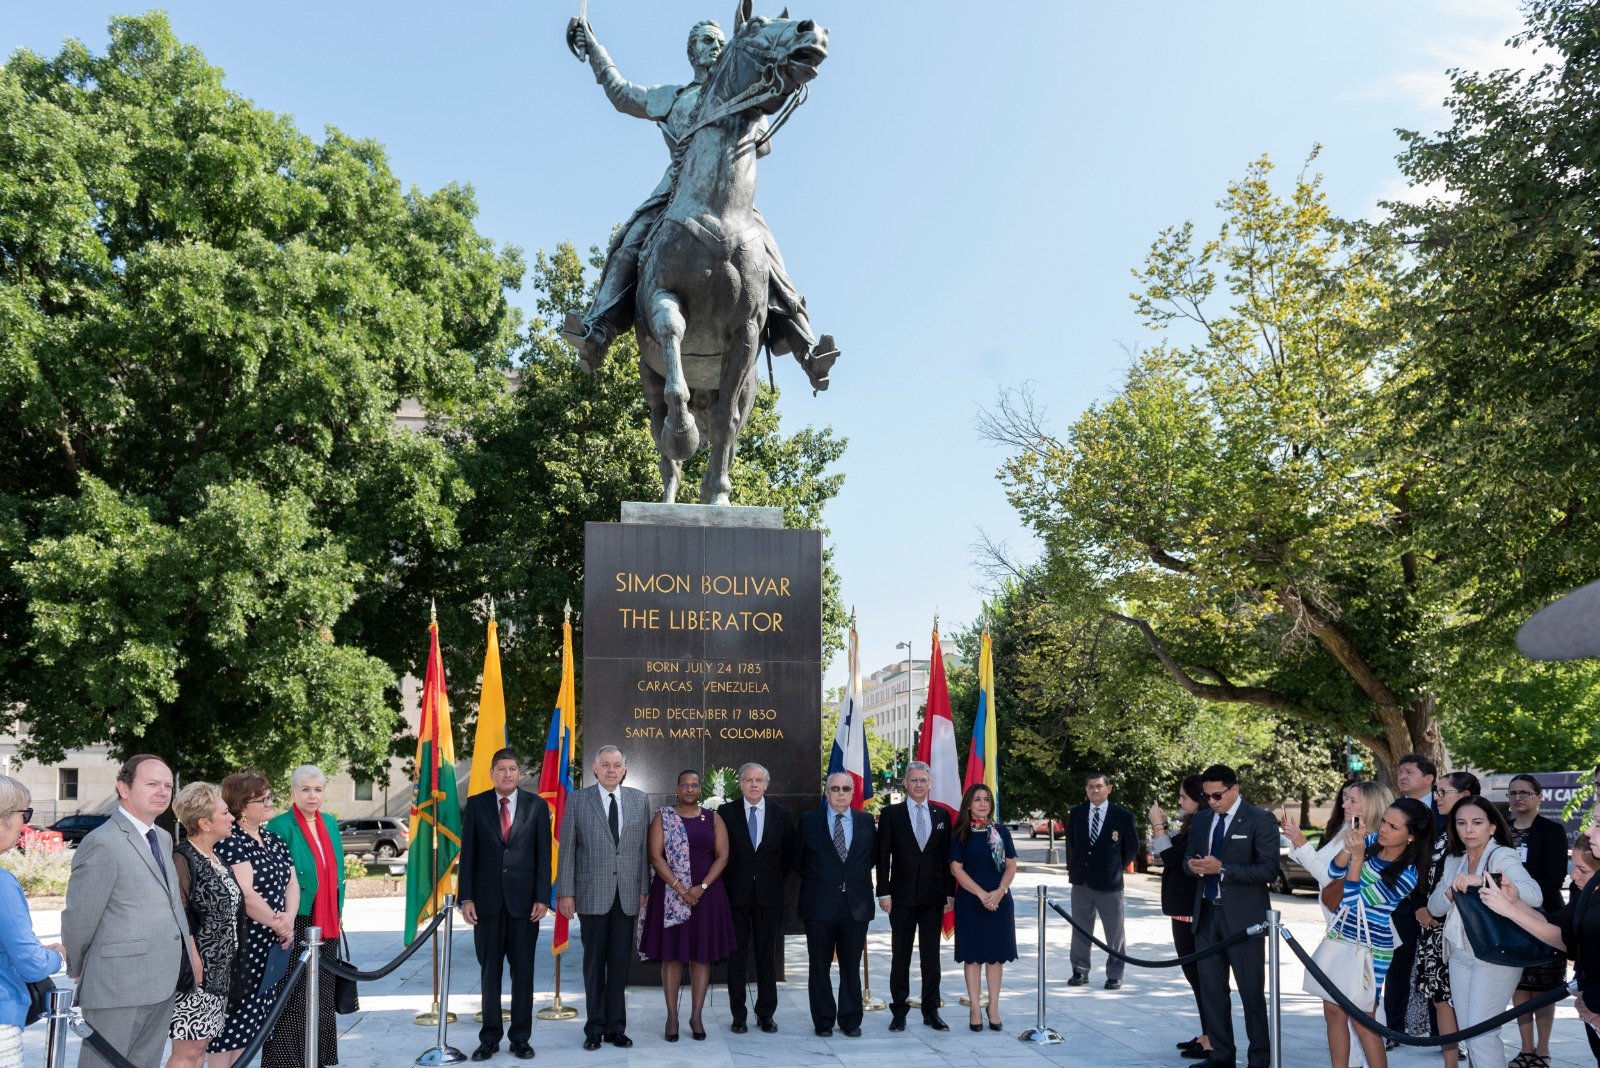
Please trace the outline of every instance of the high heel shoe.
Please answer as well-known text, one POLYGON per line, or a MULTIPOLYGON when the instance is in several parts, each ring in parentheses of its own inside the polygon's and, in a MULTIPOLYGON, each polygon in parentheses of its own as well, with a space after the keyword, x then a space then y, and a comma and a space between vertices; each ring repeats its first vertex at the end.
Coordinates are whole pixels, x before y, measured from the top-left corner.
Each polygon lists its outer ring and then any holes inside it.
POLYGON ((664 1030, 664 1037, 667 1042, 677 1042, 679 1038, 678 1022, 675 1016, 668 1021, 668 1029, 664 1030))
POLYGON ((988 1028, 992 1031, 1001 1031, 1003 1025, 999 1020, 995 1019, 991 1013, 988 1017, 988 1028))
POLYGON ((979 1011, 974 1009, 970 1012, 969 1027, 972 1032, 981 1032, 983 1029, 979 1011))
POLYGON ((703 1029, 703 1025, 692 1015, 690 1022, 691 1028, 691 1034, 694 1040, 701 1041, 706 1040, 707 1034, 703 1029))

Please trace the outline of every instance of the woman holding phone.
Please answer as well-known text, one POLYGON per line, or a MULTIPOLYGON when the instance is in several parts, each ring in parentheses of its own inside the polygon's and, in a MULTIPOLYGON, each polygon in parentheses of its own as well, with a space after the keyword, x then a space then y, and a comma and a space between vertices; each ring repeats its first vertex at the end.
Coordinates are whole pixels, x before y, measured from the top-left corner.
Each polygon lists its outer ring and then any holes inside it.
MULTIPOLYGON (((1459 1026, 1464 1029, 1498 1014, 1507 1006, 1523 972, 1520 968, 1484 962, 1475 956, 1459 917, 1454 914, 1455 895, 1486 886, 1494 875, 1501 886, 1514 883, 1518 897, 1525 901, 1542 901, 1542 890, 1525 868, 1512 845, 1508 823, 1493 804, 1478 794, 1458 800, 1447 823, 1448 847, 1442 877, 1429 897, 1428 908, 1434 917, 1443 919, 1450 987, 1459 1026)), ((1498 1030, 1465 1042, 1473 1068, 1508 1068, 1505 1047, 1498 1030)))
MULTIPOLYGON (((1451 996, 1442 922, 1434 917, 1425 904, 1416 911, 1420 927, 1413 970, 1413 986, 1433 1004, 1439 1033, 1448 1034, 1459 1029, 1451 996)), ((1481 793, 1479 780, 1472 773, 1457 771, 1438 777, 1434 791, 1435 809, 1446 821, 1460 799, 1481 793)), ((1436 834, 1431 864, 1423 874, 1422 889, 1428 896, 1441 883, 1448 850, 1448 826, 1441 828, 1436 834)), ((1459 1046, 1452 1044, 1441 1047, 1445 1068, 1459 1068, 1459 1046)))

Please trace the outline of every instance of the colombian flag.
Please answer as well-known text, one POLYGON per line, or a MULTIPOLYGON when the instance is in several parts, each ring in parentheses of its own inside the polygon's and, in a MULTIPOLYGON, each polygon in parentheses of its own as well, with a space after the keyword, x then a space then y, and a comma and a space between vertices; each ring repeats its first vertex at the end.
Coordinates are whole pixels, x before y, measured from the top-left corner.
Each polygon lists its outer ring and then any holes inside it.
POLYGON ((989 633, 986 628, 982 635, 979 669, 979 697, 962 791, 978 783, 986 784, 994 798, 994 820, 1000 820, 1000 797, 998 789, 998 751, 994 699, 994 679, 992 645, 989 633))
POLYGON ((871 770, 868 756, 866 730, 862 705, 862 691, 857 634, 852 616, 848 650, 850 681, 845 700, 841 706, 827 773, 845 772, 851 775, 854 785, 852 808, 860 811, 873 794, 871 770))
POLYGON ((416 758, 417 781, 410 813, 410 844, 407 865, 407 908, 405 920, 405 943, 414 941, 417 929, 438 911, 443 895, 453 893, 455 866, 460 848, 461 813, 458 801, 454 750, 436 620, 429 623, 430 646, 422 694, 416 758))
POLYGON ((491 761, 495 752, 508 746, 509 742, 506 720, 498 644, 497 623, 491 614, 487 630, 487 645, 468 787, 469 796, 493 789, 491 761))
MULTIPOLYGON (((550 807, 553 839, 551 854, 551 884, 553 896, 560 846, 560 831, 565 805, 572 789, 571 760, 576 723, 575 681, 569 605, 563 624, 563 640, 561 681, 549 731, 540 775, 539 794, 550 807)), ((553 955, 559 955, 567 949, 569 941, 569 920, 554 909, 553 898, 550 903, 554 917, 554 932, 551 949, 553 955)))

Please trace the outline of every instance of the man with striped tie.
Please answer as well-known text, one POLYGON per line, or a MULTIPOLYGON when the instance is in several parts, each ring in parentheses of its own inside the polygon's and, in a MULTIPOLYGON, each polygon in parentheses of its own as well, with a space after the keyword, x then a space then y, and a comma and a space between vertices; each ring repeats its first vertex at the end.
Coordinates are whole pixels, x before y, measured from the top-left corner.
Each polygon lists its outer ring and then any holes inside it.
MULTIPOLYGON (((1081 986, 1088 983, 1091 955, 1090 933, 1098 915, 1106 943, 1119 953, 1125 952, 1123 874, 1138 852, 1139 840, 1132 811, 1109 801, 1113 788, 1106 774, 1097 772, 1088 775, 1085 785, 1087 801, 1072 809, 1066 827, 1066 845, 1071 892, 1071 906, 1074 924, 1070 954, 1073 973, 1068 985, 1081 986)), ((1120 990, 1125 962, 1107 955, 1105 989, 1120 990)))

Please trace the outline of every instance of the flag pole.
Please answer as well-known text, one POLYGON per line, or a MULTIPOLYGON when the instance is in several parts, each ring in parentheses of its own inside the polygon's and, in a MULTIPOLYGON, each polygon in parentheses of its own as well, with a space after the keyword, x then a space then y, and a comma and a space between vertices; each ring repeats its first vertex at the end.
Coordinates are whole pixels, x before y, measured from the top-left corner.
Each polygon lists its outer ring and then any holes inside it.
MULTIPOLYGON (((440 800, 436 775, 430 774, 429 791, 434 811, 430 823, 432 885, 430 892, 430 915, 437 915, 439 907, 438 896, 439 870, 438 805, 440 800)), ((432 999, 430 1009, 415 1016, 413 1022, 420 1026, 436 1027, 439 1022, 440 998, 440 930, 435 930, 435 950, 432 955, 432 999)), ((430 630, 437 627, 436 601, 430 598, 430 630)), ((449 1012, 445 1021, 448 1025, 457 1021, 455 1012, 449 1012)), ((435 746, 432 759, 437 766, 439 759, 438 750, 435 746)))
POLYGON ((554 1021, 575 1019, 577 1015, 577 1009, 563 1005, 561 994, 561 964, 565 954, 559 954, 556 958, 553 998, 551 1004, 538 1010, 536 1014, 539 1019, 554 1021))

